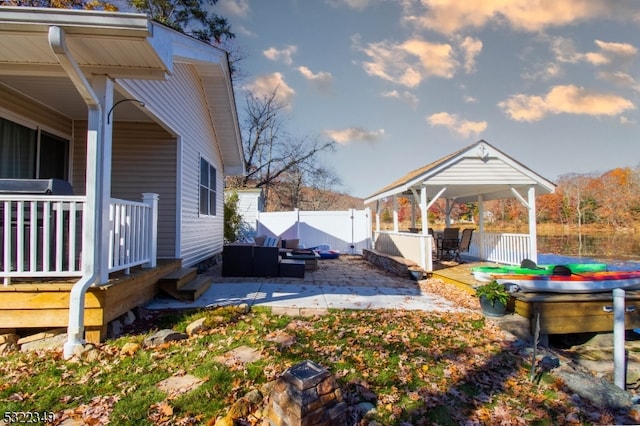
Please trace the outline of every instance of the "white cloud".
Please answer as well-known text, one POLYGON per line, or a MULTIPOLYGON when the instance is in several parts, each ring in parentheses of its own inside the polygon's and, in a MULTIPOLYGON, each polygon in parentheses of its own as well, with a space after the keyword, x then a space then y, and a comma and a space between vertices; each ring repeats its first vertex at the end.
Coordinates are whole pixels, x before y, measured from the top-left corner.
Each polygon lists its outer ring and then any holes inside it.
POLYGON ((632 57, 637 55, 638 51, 636 47, 630 44, 626 43, 622 43, 606 42, 599 40, 595 40, 595 44, 603 51, 619 57, 632 57))
POLYGON ((615 72, 602 72, 598 73, 598 78, 611 83, 622 87, 631 89, 635 91, 640 92, 640 83, 633 78, 630 74, 620 71, 615 72))
POLYGON ((586 62, 595 66, 599 66, 630 59, 637 55, 637 48, 631 44, 625 43, 604 42, 600 40, 593 41, 600 50, 590 52, 582 53, 577 50, 573 41, 564 37, 555 37, 550 42, 551 49, 554 54, 557 61, 561 62, 574 64, 580 62, 586 62))
POLYGON ((576 63, 580 61, 583 55, 578 52, 573 40, 565 37, 555 37, 550 40, 550 48, 555 57, 556 61, 564 63, 576 63))
POLYGON ((569 114, 598 116, 602 115, 613 116, 635 108, 634 104, 627 99, 613 94, 596 92, 572 85, 554 86, 545 96, 530 96, 523 94, 514 95, 497 105, 513 120, 532 122, 540 120, 549 114, 559 114, 564 113, 569 114))
POLYGON ((329 130, 325 131, 326 135, 340 144, 347 144, 354 141, 376 142, 384 136, 384 129, 380 129, 371 131, 358 127, 349 128, 338 130, 329 130))
POLYGON ((325 0, 326 3, 333 7, 347 6, 349 8, 359 10, 363 10, 371 4, 372 0, 325 0))
POLYGON ((384 92, 380 96, 387 98, 392 98, 402 100, 410 105, 415 108, 419 102, 418 97, 409 91, 399 92, 396 90, 384 92))
POLYGON ((363 67, 368 74, 388 81, 408 87, 416 87, 426 78, 433 77, 452 78, 459 63, 454 57, 454 53, 450 44, 434 43, 418 39, 410 39, 398 44, 387 41, 375 43, 370 43, 363 47, 358 46, 359 39, 355 37, 355 48, 361 50, 369 57, 369 61, 363 62, 363 67))
POLYGON ((547 42, 554 57, 554 62, 541 63, 533 65, 534 70, 526 72, 522 74, 523 78, 531 80, 548 80, 559 77, 565 74, 564 64, 576 64, 587 63, 595 67, 606 67, 611 70, 631 64, 631 60, 637 56, 638 50, 636 47, 628 43, 622 43, 606 42, 599 40, 594 40, 597 50, 585 52, 580 52, 572 39, 565 37, 551 37, 541 34, 537 38, 547 42))
POLYGON ((258 76, 253 82, 243 86, 243 89, 250 91, 255 97, 262 98, 269 98, 275 91, 275 101, 289 110, 292 108, 293 99, 295 95, 295 90, 288 86, 281 73, 274 73, 266 75, 258 76))
POLYGON ((294 45, 290 45, 282 49, 277 49, 273 47, 263 51, 263 55, 268 59, 274 61, 281 61, 290 66, 293 62, 293 56, 297 51, 297 47, 294 45))
POLYGON ((465 37, 459 45, 463 52, 464 64, 465 73, 469 74, 475 71, 475 62, 476 58, 480 53, 484 44, 478 39, 471 37, 465 37))
POLYGON ((248 17, 251 11, 248 0, 218 0, 216 6, 222 16, 235 16, 239 17, 244 18, 248 17))
POLYGON ((522 77, 527 80, 539 80, 546 81, 557 78, 563 75, 563 70, 561 66, 556 63, 550 62, 544 64, 534 65, 535 70, 523 73, 522 77))
POLYGON ((316 88, 323 91, 330 88, 332 84, 333 80, 333 75, 329 72, 322 72, 314 73, 308 68, 304 66, 297 67, 297 69, 305 79, 312 83, 316 88))
POLYGON ((619 122, 623 125, 635 125, 635 121, 632 120, 625 116, 620 116, 619 122))
POLYGON ((433 127, 440 126, 444 126, 450 131, 465 138, 476 137, 486 129, 488 125, 486 121, 479 121, 475 122, 461 119, 457 114, 452 114, 445 112, 440 112, 429 116, 426 118, 429 124, 433 127))
POLYGON ((614 5, 608 0, 564 0, 560 1, 550 0, 533 1, 529 0, 481 0, 471 1, 449 0, 404 1, 405 11, 405 20, 421 28, 432 30, 445 34, 455 34, 467 28, 481 28, 488 25, 505 24, 516 30, 531 32, 537 32, 550 27, 561 26, 596 18, 617 16, 630 18, 629 11, 633 11, 633 4, 614 5))
POLYGON ((475 97, 468 95, 467 95, 463 97, 463 101, 466 103, 470 104, 473 103, 477 103, 478 101, 475 97))

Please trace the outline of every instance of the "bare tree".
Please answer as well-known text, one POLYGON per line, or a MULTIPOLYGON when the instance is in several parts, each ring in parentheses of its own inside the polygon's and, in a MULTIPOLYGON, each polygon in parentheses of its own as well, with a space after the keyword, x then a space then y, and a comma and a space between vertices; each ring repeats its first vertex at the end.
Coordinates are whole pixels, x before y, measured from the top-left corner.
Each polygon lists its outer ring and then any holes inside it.
POLYGON ((251 93, 247 93, 245 110, 246 118, 243 128, 243 146, 245 157, 245 176, 238 181, 230 183, 230 186, 251 187, 264 188, 265 204, 268 202, 270 190, 274 184, 279 184, 289 178, 295 178, 301 186, 305 179, 300 176, 296 178, 296 174, 306 173, 319 153, 335 149, 335 142, 331 140, 323 140, 319 138, 298 138, 287 134, 282 117, 285 107, 277 101, 277 88, 267 96, 259 97, 251 93))
POLYGON ((308 185, 311 189, 308 201, 310 210, 330 210, 336 207, 340 200, 340 194, 336 191, 342 186, 342 182, 333 170, 319 164, 311 173, 311 181, 308 185))

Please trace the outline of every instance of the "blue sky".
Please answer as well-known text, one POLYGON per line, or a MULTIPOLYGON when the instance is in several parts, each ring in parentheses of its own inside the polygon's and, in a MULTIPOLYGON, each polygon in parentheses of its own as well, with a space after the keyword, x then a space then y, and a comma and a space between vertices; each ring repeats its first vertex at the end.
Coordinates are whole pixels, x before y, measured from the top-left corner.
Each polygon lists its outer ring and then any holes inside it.
POLYGON ((602 172, 617 167, 640 167, 640 60, 640 2, 632 0, 471 0, 219 0, 215 10, 228 19, 236 36, 234 44, 245 56, 239 65, 244 75, 237 83, 237 102, 240 115, 244 107, 243 89, 265 94, 278 87, 279 101, 287 105, 286 124, 288 132, 297 136, 330 138, 338 142, 337 151, 322 157, 343 181, 345 192, 364 198, 410 171, 483 139, 551 181, 566 173, 602 172))

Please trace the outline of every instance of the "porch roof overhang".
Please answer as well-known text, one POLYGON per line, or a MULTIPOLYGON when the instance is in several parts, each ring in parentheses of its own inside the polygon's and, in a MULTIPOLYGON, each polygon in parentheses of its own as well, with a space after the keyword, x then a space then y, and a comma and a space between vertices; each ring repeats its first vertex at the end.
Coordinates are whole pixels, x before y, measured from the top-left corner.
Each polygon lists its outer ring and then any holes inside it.
POLYGON ((475 202, 480 195, 485 200, 494 200, 514 197, 514 191, 524 196, 530 188, 534 187, 537 195, 555 192, 555 184, 537 174, 522 164, 508 156, 485 141, 481 140, 434 162, 413 171, 369 196, 364 203, 368 203, 394 196, 410 196, 415 191, 420 192, 422 188, 426 189, 428 199, 432 199, 440 194, 441 197, 460 203, 475 202))
MULTIPOLYGON (((226 174, 240 174, 244 168, 244 160, 227 52, 149 20, 144 14, 45 8, 0 7, 0 83, 20 92, 72 119, 83 120, 87 118, 86 104, 76 90, 49 45, 48 36, 49 28, 53 26, 61 27, 64 31, 67 46, 87 80, 94 75, 107 75, 117 83, 122 80, 163 80, 172 74, 174 63, 185 62, 193 64, 199 75, 203 92, 209 107, 209 114, 220 144, 226 174)), ((159 119, 136 103, 127 102, 118 107, 119 115, 133 121, 153 121, 159 119)), ((127 93, 114 93, 114 103, 125 98, 127 93)))

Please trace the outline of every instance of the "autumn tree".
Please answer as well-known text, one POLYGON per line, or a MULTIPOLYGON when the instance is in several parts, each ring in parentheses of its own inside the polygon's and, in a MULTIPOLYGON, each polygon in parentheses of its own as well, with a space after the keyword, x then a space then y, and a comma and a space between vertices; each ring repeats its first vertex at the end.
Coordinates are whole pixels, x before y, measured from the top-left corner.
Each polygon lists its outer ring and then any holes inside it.
POLYGON ((98 10, 113 11, 117 11, 118 7, 114 4, 110 2, 102 0, 0 0, 0 6, 38 7, 43 8, 72 9, 98 10))
POLYGON ((598 211, 600 216, 606 224, 618 227, 629 223, 635 219, 634 211, 640 202, 640 188, 638 180, 638 173, 629 168, 617 168, 603 174, 598 180, 598 197, 601 201, 598 206, 598 211))

